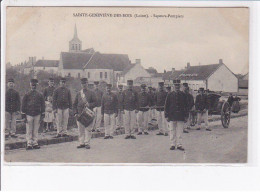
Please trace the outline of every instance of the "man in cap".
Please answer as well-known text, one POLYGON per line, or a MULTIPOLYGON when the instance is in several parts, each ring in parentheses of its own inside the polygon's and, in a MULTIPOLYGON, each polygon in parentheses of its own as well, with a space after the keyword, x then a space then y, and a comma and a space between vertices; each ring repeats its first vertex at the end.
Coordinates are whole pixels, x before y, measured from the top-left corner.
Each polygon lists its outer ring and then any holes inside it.
POLYGON ((113 139, 113 135, 115 128, 116 117, 118 116, 118 102, 117 95, 111 92, 111 88, 112 86, 111 84, 107 84, 106 88, 106 92, 103 96, 101 102, 101 113, 104 119, 105 136, 104 139, 113 139))
POLYGON ((186 112, 187 114, 185 118, 185 126, 183 132, 185 133, 189 133, 187 129, 190 129, 191 115, 191 113, 190 113, 194 106, 194 101, 193 97, 189 92, 189 88, 188 83, 183 83, 184 93, 186 95, 187 105, 187 110, 186 112))
POLYGON ((71 93, 69 89, 65 86, 66 79, 65 78, 61 78, 60 83, 60 87, 54 90, 53 99, 53 110, 56 115, 57 125, 57 135, 54 137, 58 138, 63 136, 67 136, 67 128, 69 116, 69 109, 72 109, 72 102, 71 93))
POLYGON ((164 89, 164 82, 160 82, 158 83, 159 87, 159 90, 156 92, 155 97, 155 104, 157 112, 157 120, 159 129, 159 133, 158 131, 157 135, 163 135, 168 136, 167 129, 167 125, 166 120, 164 116, 164 114, 165 106, 164 108, 166 98, 168 94, 164 89))
POLYGON ((26 149, 28 150, 35 149, 39 149, 40 147, 38 144, 38 128, 39 130, 40 123, 44 116, 45 110, 45 103, 44 98, 42 94, 36 90, 38 82, 38 80, 36 79, 31 79, 30 85, 31 89, 28 93, 25 94, 22 101, 22 116, 25 120, 26 124, 26 135, 27 145, 26 149))
POLYGON ((208 103, 207 96, 208 95, 204 94, 204 88, 199 88, 199 93, 196 97, 195 103, 195 107, 198 113, 197 114, 197 130, 200 130, 201 126, 201 121, 203 118, 206 128, 207 131, 212 131, 209 129, 208 120, 208 103))
POLYGON ((99 81, 95 81, 94 84, 94 92, 96 96, 96 107, 94 108, 95 116, 96 114, 95 121, 93 123, 93 131, 94 131, 100 132, 101 123, 102 119, 101 108, 101 101, 103 94, 103 93, 99 88, 99 81))
POLYGON ((182 145, 182 139, 181 135, 183 131, 184 124, 187 107, 187 103, 185 94, 181 91, 180 90, 180 80, 174 80, 175 91, 171 92, 167 97, 165 105, 165 117, 170 124, 170 137, 171 145, 170 150, 178 149, 184 151, 184 149, 182 145))
MULTIPOLYGON (((88 88, 88 79, 86 78, 82 78, 81 81, 81 85, 82 89, 76 94, 75 100, 73 104, 73 109, 74 115, 77 119, 81 113, 83 113, 85 107, 87 107, 92 110, 95 108, 96 104, 96 97, 94 92, 89 89, 88 88)), ((86 127, 81 123, 78 120, 77 123, 79 131, 79 146, 76 147, 79 148, 83 148, 90 149, 91 132, 92 128, 92 124, 91 124, 87 127, 86 127)))
POLYGON ((123 85, 118 85, 118 88, 119 90, 117 94, 118 104, 118 116, 116 122, 117 120, 117 129, 121 129, 123 126, 123 113, 122 115, 123 109, 123 85))
POLYGON ((45 88, 43 92, 43 95, 46 102, 48 100, 46 99, 50 96, 53 97, 53 95, 55 88, 54 83, 54 79, 53 78, 49 78, 48 85, 49 86, 45 88))
POLYGON ((154 118, 155 113, 154 115, 155 109, 154 110, 155 102, 155 94, 152 87, 150 85, 148 88, 148 94, 150 97, 150 102, 151 108, 149 110, 148 123, 152 121, 154 118))
POLYGON ((5 117, 5 121, 7 132, 8 133, 6 136, 6 137, 10 137, 9 136, 14 138, 18 137, 14 134, 16 134, 16 119, 18 112, 19 114, 21 104, 20 103, 20 96, 18 92, 14 89, 14 79, 10 78, 12 79, 8 79, 7 85, 6 98, 5 117))
POLYGON ((167 93, 169 94, 171 91, 171 86, 167 86, 166 89, 167 93))
POLYGON ((123 92, 123 96, 124 122, 126 135, 125 139, 135 139, 137 138, 133 135, 134 133, 134 126, 136 122, 136 113, 138 113, 138 94, 133 89, 133 80, 127 80, 127 82, 128 88, 123 92))
POLYGON ((146 86, 145 84, 141 84, 141 91, 142 92, 138 93, 138 109, 139 111, 137 115, 138 127, 138 131, 137 135, 142 135, 143 131, 145 135, 148 135, 148 120, 149 112, 148 112, 151 106, 151 99, 150 95, 146 92, 146 86))

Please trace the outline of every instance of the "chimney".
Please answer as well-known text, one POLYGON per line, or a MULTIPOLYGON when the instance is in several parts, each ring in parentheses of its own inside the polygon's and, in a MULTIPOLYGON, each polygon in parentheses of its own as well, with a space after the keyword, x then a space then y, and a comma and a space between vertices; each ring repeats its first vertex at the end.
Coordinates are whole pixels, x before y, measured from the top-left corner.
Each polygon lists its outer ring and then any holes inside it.
POLYGON ((221 59, 219 59, 219 64, 223 64, 223 60, 221 59))
POLYGON ((190 62, 188 62, 187 65, 187 69, 191 68, 190 67, 190 62))
POLYGON ((172 73, 175 72, 175 68, 172 68, 172 73))
POLYGON ((136 62, 135 63, 140 65, 141 63, 141 59, 136 59, 136 62))

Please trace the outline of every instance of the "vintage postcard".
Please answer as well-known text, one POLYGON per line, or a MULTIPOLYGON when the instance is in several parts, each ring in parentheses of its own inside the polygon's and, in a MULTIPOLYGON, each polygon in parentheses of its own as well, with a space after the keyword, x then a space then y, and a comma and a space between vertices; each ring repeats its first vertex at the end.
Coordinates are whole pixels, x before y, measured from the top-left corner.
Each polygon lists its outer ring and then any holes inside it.
POLYGON ((5 104, 1 106, 5 125, 1 130, 4 136, 4 160, 6 164, 44 163, 53 164, 65 163, 82 164, 165 164, 231 163, 239 164, 248 162, 248 90, 249 68, 249 8, 245 7, 196 7, 82 7, 42 7, 38 6, 24 7, 7 6, 6 10, 5 37, 5 62, 2 66, 6 81, 2 84, 5 104))

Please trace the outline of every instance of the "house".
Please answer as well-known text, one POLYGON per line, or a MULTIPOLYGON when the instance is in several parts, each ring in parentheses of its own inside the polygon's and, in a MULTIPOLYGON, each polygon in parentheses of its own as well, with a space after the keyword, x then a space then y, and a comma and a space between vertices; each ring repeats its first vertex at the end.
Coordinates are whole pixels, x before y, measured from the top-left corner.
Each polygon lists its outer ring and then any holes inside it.
POLYGON ((136 61, 133 65, 133 63, 127 67, 123 70, 119 77, 118 82, 119 83, 123 85, 127 85, 127 80, 132 80, 134 81, 134 85, 142 85, 140 84, 145 83, 147 84, 151 78, 152 77, 150 73, 147 72, 141 64, 141 60, 140 59, 136 59, 136 61))
POLYGON ((50 73, 55 74, 58 72, 59 61, 57 60, 47 60, 41 59, 43 60, 38 60, 33 67, 34 72, 36 73, 42 70, 50 73))
POLYGON ((185 71, 183 70, 175 70, 175 68, 172 68, 172 71, 168 71, 163 74, 162 79, 164 81, 165 85, 173 86, 173 80, 178 79, 179 75, 180 75, 185 71))
POLYGON ((248 95, 248 85, 249 73, 246 74, 242 77, 238 79, 238 83, 239 91, 240 94, 248 95))
POLYGON ((231 92, 238 92, 238 79, 234 73, 223 63, 222 59, 220 59, 218 64, 202 65, 196 66, 192 66, 188 63, 186 68, 178 77, 181 81, 183 83, 185 82, 189 84, 190 88, 194 90, 198 90, 201 87, 214 91, 231 92))

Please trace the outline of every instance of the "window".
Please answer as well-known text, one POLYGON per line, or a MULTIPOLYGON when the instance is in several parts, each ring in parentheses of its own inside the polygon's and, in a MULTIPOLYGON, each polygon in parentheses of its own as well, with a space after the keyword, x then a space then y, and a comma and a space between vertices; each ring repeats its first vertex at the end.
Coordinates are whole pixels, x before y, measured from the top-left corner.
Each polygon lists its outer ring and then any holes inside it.
POLYGON ((103 72, 100 72, 100 77, 102 80, 103 76, 103 72))
POLYGON ((105 80, 107 77, 107 72, 105 72, 105 80))
POLYGON ((79 50, 81 50, 81 44, 79 44, 79 50))
POLYGON ((80 78, 80 73, 78 73, 78 78, 80 78))
POLYGON ((88 72, 88 78, 90 78, 90 72, 88 72))
POLYGON ((72 76, 71 75, 71 73, 68 73, 68 77, 72 76))
POLYGON ((72 50, 74 50, 74 44, 72 44, 72 50))
POLYGON ((77 50, 77 44, 75 44, 75 50, 77 50))

